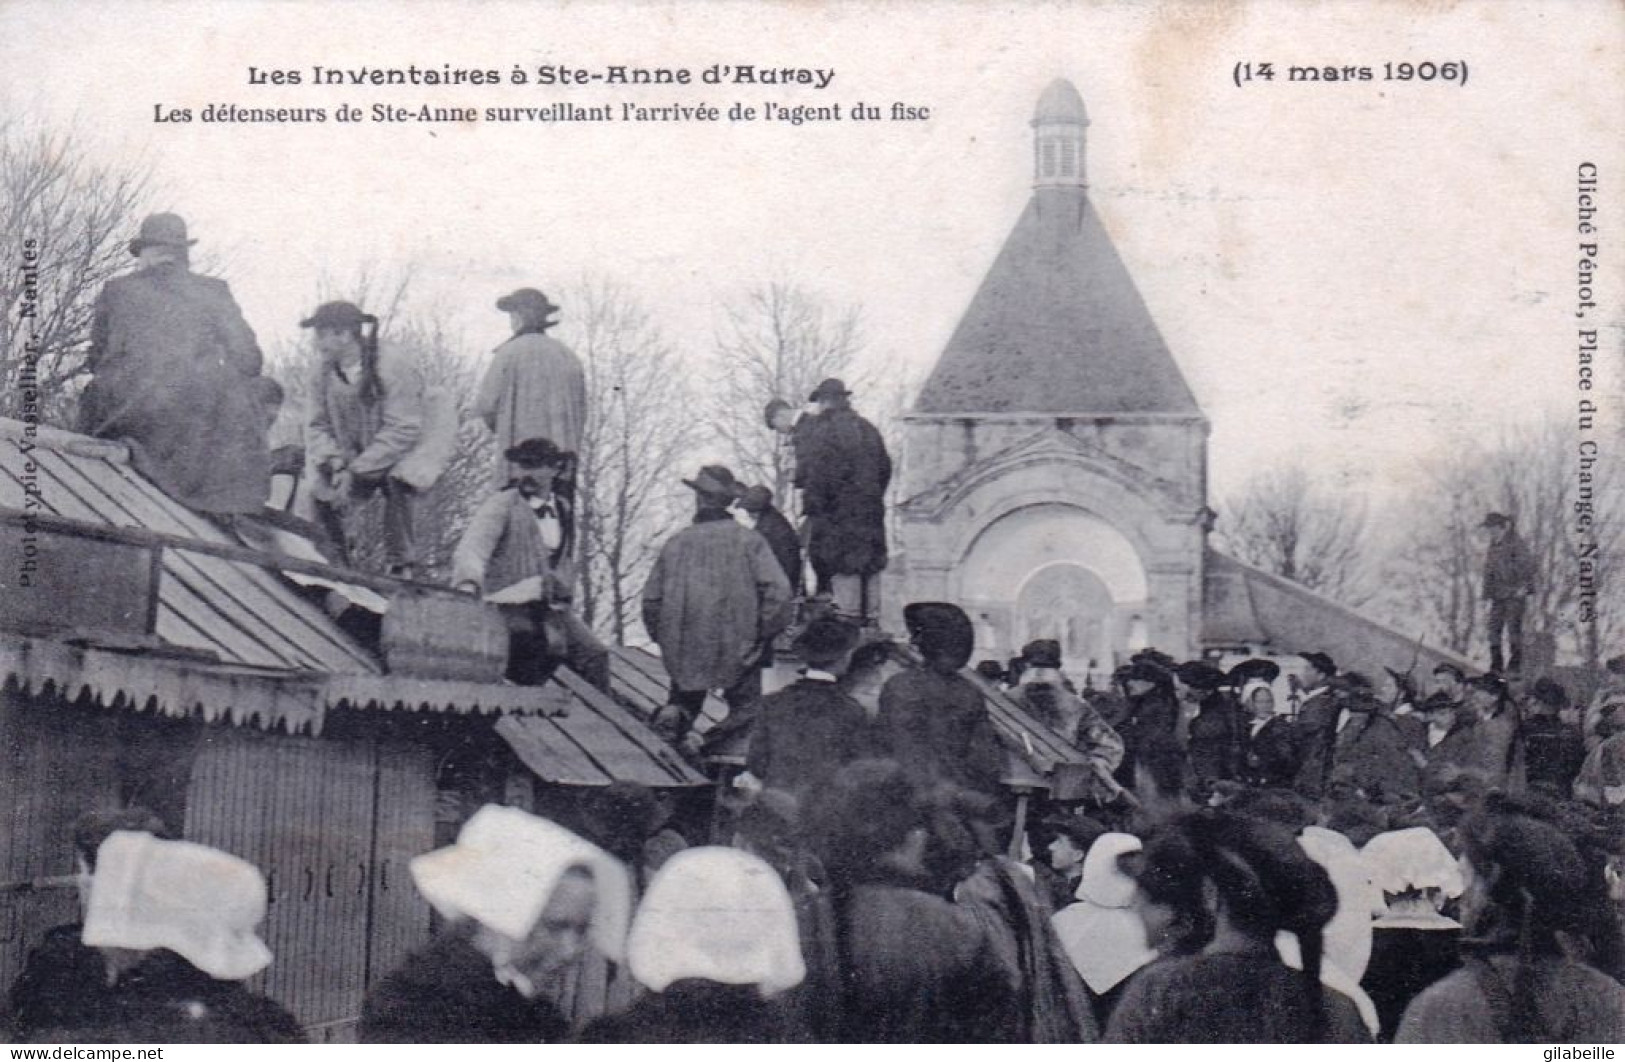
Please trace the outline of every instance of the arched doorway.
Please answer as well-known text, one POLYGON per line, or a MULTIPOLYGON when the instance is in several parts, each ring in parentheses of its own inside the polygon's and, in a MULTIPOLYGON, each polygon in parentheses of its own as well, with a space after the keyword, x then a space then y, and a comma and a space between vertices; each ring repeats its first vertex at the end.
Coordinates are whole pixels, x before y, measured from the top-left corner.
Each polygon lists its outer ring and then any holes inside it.
POLYGON ((1020 508, 993 520, 975 536, 956 569, 958 600, 978 621, 978 654, 984 656, 1006 657, 1034 638, 1054 638, 1062 643, 1069 670, 1081 675, 1092 658, 1100 669, 1110 669, 1116 657, 1125 655, 1131 617, 1146 614, 1149 581, 1138 551, 1126 535, 1107 521, 1075 505, 1044 503, 1020 508))
POLYGON ((1069 670, 1097 669, 1109 666, 1112 658, 1115 606, 1105 583, 1094 573, 1080 565, 1062 562, 1045 566, 1032 573, 1023 584, 1016 598, 1015 619, 1015 642, 1022 644, 1041 637, 1059 642, 1069 670))

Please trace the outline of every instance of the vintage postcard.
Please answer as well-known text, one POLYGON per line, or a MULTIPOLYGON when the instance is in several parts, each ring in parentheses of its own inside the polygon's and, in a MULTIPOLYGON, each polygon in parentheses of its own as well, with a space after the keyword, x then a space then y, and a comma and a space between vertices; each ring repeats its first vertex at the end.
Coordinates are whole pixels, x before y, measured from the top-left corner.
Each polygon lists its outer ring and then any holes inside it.
MULTIPOLYGON (((161 860, 245 892, 230 948, 167 943, 191 975, 248 985, 277 1015, 224 1005, 213 1038, 388 1039, 405 969, 452 925, 530 923, 422 858, 455 842, 477 847, 497 803, 526 813, 494 835, 557 852, 548 819, 637 865, 656 843, 725 844, 761 784, 763 732, 744 731, 762 691, 813 680, 844 623, 912 667, 926 601, 950 608, 1011 771, 996 777, 998 849, 1048 868, 1040 819, 1131 802, 1143 814, 1159 745, 1138 705, 1165 677, 1179 801, 1221 804, 1250 783, 1371 806, 1379 834, 1457 783, 1422 720, 1441 675, 1500 683, 1479 737, 1509 721, 1484 785, 1572 798, 1607 829, 1625 791, 1607 745, 1625 651, 1625 5, 1531 0, 959 3, 361 0, 5 0, 0 13, 0 991, 24 983, 43 946, 145 948, 94 901, 96 837, 154 834, 127 854, 135 893, 161 860), (1329 680, 1410 746, 1381 771, 1344 762, 1336 711, 1316 743, 1313 698, 1329 680), (774 570, 737 594, 687 544, 721 494, 774 570), (1023 692, 1034 668, 1101 712, 1114 756, 1072 716, 1023 692), (1551 768, 1536 746, 1544 704, 1574 732, 1574 768, 1551 768), (1248 745, 1275 715, 1299 729, 1278 773, 1248 745), (617 850, 602 797, 625 786, 644 836, 617 850), (1230 745, 1207 747, 1199 701, 1224 689, 1230 745), (672 604, 704 589, 710 613, 672 604)), ((622 1011, 650 980, 609 941, 599 892, 592 958, 543 974, 493 956, 500 991, 550 1000, 549 1023, 444 1026, 443 1037, 547 1039, 622 1011)), ((0 1039, 112 1037, 98 986, 10 1020, 0 1039)), ((1392 1039, 1404 1008, 1373 991, 1368 1035, 1392 1039)), ((852 697, 885 732, 889 670, 852 697)))

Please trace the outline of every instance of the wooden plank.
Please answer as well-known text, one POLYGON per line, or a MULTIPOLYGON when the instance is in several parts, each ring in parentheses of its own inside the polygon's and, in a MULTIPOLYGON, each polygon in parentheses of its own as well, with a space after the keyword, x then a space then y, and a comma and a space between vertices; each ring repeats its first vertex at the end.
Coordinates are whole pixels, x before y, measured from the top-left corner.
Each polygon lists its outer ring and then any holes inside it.
POLYGON ((526 767, 546 782, 562 785, 606 785, 615 779, 561 727, 557 720, 540 716, 505 716, 495 725, 496 732, 507 742, 526 767))
POLYGON ((428 942, 431 925, 431 909, 414 886, 409 873, 409 860, 434 848, 434 758, 428 747, 398 739, 381 739, 377 748, 378 787, 374 814, 375 822, 369 891, 367 981, 369 988, 395 969, 413 951, 428 942))
POLYGON ((566 687, 579 700, 582 710, 571 717, 585 721, 592 715, 603 724, 602 737, 598 736, 598 723, 592 723, 593 731, 583 731, 583 739, 623 744, 643 757, 652 770, 645 772, 652 777, 663 777, 664 781, 643 783, 665 786, 707 785, 708 780, 688 766, 664 740, 615 701, 566 668, 561 668, 555 677, 555 681, 566 687))

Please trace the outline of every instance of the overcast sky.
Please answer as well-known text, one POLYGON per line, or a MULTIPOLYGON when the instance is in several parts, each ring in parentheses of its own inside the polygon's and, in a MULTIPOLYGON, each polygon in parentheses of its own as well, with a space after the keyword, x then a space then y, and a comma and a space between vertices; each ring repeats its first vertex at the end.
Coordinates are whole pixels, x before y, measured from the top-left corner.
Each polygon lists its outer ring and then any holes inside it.
MULTIPOLYGON (((1222 496, 1254 470, 1292 459, 1314 462, 1338 482, 1380 494, 1416 475, 1417 455, 1485 436, 1497 423, 1573 404, 1576 165, 1596 162, 1613 234, 1625 233, 1625 163, 1618 115, 1625 97, 1625 5, 1609 3, 1117 4, 794 4, 114 3, 8 0, 0 8, 0 107, 78 126, 86 150, 112 161, 146 153, 205 248, 225 252, 232 286, 266 346, 294 341, 320 275, 348 277, 363 263, 417 263, 421 296, 444 305, 477 357, 505 336, 493 297, 521 283, 556 290, 587 271, 620 276, 646 300, 695 363, 705 356, 722 301, 751 284, 780 277, 864 310, 870 357, 923 372, 939 353, 1031 191, 1031 109, 1051 77, 1068 76, 1087 101, 1090 193, 1211 423, 1212 489, 1222 496), (339 103, 462 106, 733 104, 855 104, 928 106, 929 121, 810 124, 338 124, 330 118, 339 103), (552 64, 599 71, 614 63, 701 71, 715 63, 834 70, 830 86, 511 86, 510 70, 552 64), (415 65, 499 70, 504 84, 464 88, 311 86, 309 69, 415 65), (154 105, 202 111, 207 104, 327 108, 325 125, 154 124, 154 105), (1370 82, 1233 85, 1233 67, 1240 61, 1372 67, 1370 82), (1383 81, 1385 61, 1466 61, 1468 84, 1383 81), (249 85, 248 68, 299 70, 300 86, 249 85)), ((1606 393, 1619 393, 1618 344, 1625 238, 1605 235, 1603 283, 1615 353, 1606 393)))

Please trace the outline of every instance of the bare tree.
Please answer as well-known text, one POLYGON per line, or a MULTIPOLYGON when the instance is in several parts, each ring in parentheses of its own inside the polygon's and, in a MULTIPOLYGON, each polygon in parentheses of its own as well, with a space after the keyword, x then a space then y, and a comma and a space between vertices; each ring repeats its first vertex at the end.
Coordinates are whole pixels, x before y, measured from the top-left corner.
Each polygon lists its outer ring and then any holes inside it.
POLYGON ((152 171, 145 161, 109 167, 96 164, 79 147, 73 130, 53 132, 10 121, 0 124, 0 232, 5 238, 0 268, 0 414, 14 417, 34 415, 44 422, 73 427, 94 303, 101 286, 131 263, 126 244, 152 190, 152 171), (25 391, 38 393, 37 410, 24 410, 25 391))
POLYGON ((585 364, 588 402, 580 459, 577 516, 580 558, 579 599, 583 620, 623 645, 633 636, 642 584, 664 538, 687 516, 679 466, 692 450, 696 430, 687 375, 676 350, 635 297, 622 284, 600 277, 585 277, 566 297, 571 325, 563 334, 585 364))
POLYGON ((1367 520, 1363 504, 1315 485, 1303 467, 1292 466, 1255 475, 1239 495, 1222 503, 1216 534, 1222 547, 1240 561, 1281 576, 1351 606, 1361 605, 1370 597, 1364 536, 1367 520))
POLYGON ((1553 652, 1594 666, 1625 633, 1625 557, 1625 484, 1616 463, 1601 461, 1581 480, 1572 426, 1556 415, 1544 421, 1504 431, 1497 440, 1443 462, 1432 469, 1432 486, 1409 507, 1424 516, 1412 529, 1387 582, 1395 588, 1398 610, 1422 620, 1447 647, 1466 654, 1474 650, 1486 607, 1480 595, 1486 544, 1479 527, 1487 511, 1509 514, 1535 562, 1534 592, 1525 608, 1525 644, 1547 643, 1553 652))
POLYGON ((822 379, 840 376, 852 384, 856 358, 862 346, 861 313, 857 307, 832 308, 808 291, 789 283, 777 282, 750 290, 724 309, 724 322, 717 335, 716 381, 712 389, 709 424, 727 445, 732 470, 745 481, 769 485, 783 508, 791 508, 792 464, 785 437, 769 430, 763 420, 764 407, 776 397, 799 407, 822 379))

